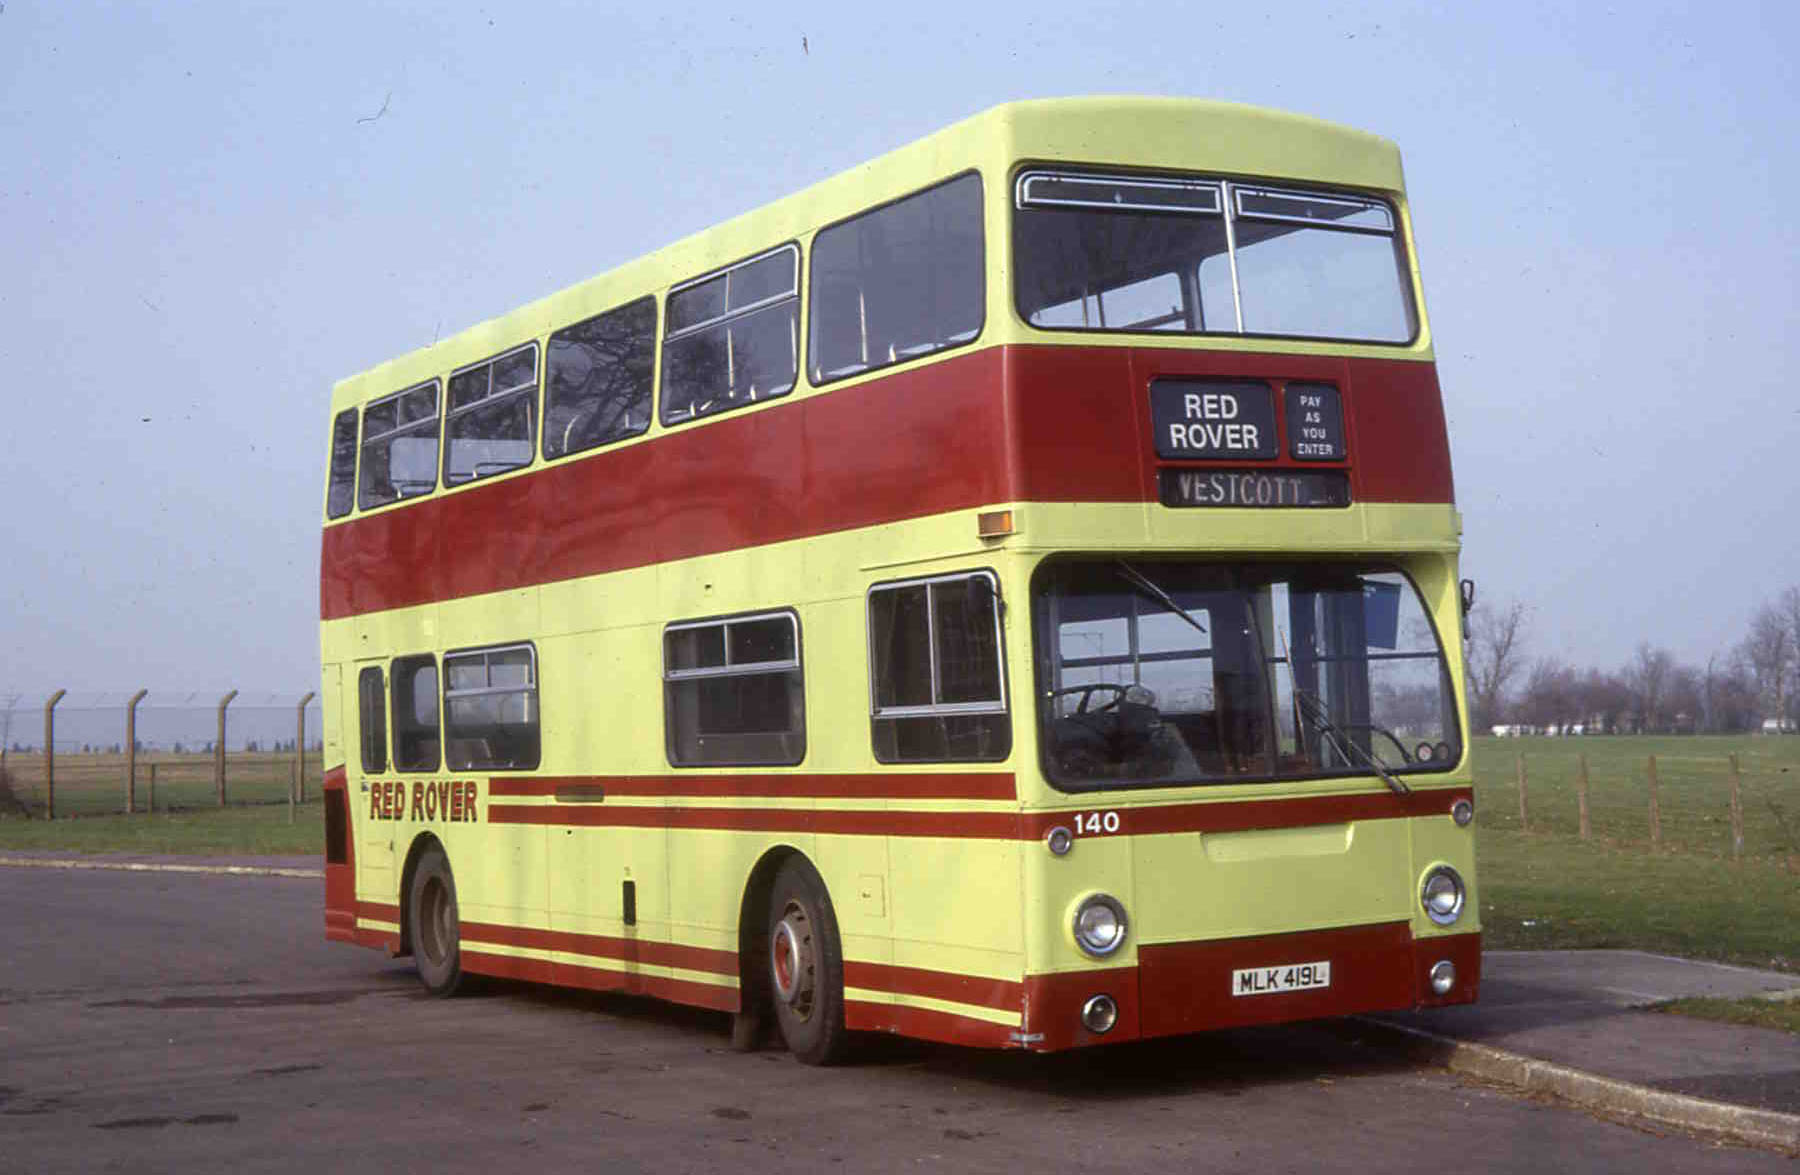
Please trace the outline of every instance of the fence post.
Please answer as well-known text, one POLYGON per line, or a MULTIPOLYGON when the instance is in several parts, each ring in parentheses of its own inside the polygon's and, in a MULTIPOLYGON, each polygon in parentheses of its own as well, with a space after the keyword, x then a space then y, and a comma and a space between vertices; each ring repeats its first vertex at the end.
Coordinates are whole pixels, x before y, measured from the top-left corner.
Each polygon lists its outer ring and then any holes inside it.
POLYGON ((230 691, 221 698, 217 710, 217 739, 215 745, 215 777, 218 806, 223 807, 226 803, 226 709, 239 692, 234 689, 230 691))
POLYGON ((151 761, 148 765, 149 769, 147 811, 153 815, 155 809, 155 791, 157 768, 155 761, 151 761))
POLYGON ((303 804, 305 800, 304 780, 305 738, 305 708, 315 695, 310 691, 298 702, 295 747, 295 765, 294 784, 290 794, 297 794, 297 802, 303 804))
POLYGON ((46 808, 46 819, 54 820, 54 711, 56 704, 67 694, 65 689, 57 689, 46 701, 44 707, 44 741, 46 808))
POLYGON ((1741 860, 1743 849, 1743 816, 1741 803, 1739 758, 1735 752, 1729 755, 1731 771, 1730 788, 1730 811, 1732 842, 1732 853, 1734 860, 1741 860))
POLYGON ((1529 831, 1527 794, 1527 775, 1524 756, 1521 752, 1516 758, 1516 774, 1518 793, 1519 813, 1522 833, 1529 831))
POLYGON ((1579 816, 1579 836, 1582 841, 1589 841, 1591 833, 1588 789, 1589 785, 1588 763, 1584 752, 1578 755, 1579 770, 1577 784, 1577 792, 1579 816))
POLYGON ((1656 756, 1651 754, 1648 758, 1649 808, 1651 839, 1653 848, 1660 848, 1662 839, 1656 756))
POLYGON ((128 815, 134 813, 135 801, 135 778, 136 756, 135 717, 137 706, 148 693, 147 689, 139 689, 128 702, 126 720, 126 766, 125 791, 126 811, 128 815))
POLYGON ((298 786, 299 772, 298 763, 290 763, 290 785, 288 797, 288 815, 290 826, 296 822, 295 799, 298 786))

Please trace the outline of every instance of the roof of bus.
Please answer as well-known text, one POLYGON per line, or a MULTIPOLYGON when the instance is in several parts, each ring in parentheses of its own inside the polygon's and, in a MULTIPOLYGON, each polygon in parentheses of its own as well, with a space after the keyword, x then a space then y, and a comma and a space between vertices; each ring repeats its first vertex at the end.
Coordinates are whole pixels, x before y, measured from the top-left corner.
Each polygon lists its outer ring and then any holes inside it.
POLYGON ((1248 178, 1300 180, 1402 195, 1400 151, 1390 140, 1312 117, 1213 100, 1125 96, 1028 100, 998 105, 898 149, 509 312, 340 381, 334 386, 333 411, 415 385, 458 367, 479 362, 518 344, 787 241, 961 171, 979 169, 995 177, 1021 161, 1180 169, 1248 178))

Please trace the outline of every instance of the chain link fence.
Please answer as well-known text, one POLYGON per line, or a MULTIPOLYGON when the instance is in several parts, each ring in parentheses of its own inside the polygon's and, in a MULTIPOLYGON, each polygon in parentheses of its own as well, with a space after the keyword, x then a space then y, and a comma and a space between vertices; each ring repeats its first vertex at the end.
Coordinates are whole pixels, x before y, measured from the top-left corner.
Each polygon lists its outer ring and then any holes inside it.
POLYGON ((74 693, 58 691, 45 697, 0 692, 0 817, 60 817, 190 809, 212 806, 284 803, 318 797, 321 788, 321 722, 318 701, 311 692, 206 694, 157 691, 74 693))

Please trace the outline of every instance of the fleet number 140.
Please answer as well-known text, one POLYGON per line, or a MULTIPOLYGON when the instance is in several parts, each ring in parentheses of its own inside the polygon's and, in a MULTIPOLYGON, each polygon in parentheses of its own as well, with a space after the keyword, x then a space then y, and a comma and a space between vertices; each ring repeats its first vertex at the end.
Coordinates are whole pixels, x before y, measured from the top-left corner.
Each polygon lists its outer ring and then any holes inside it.
POLYGON ((1121 827, 1120 815, 1115 811, 1078 813, 1075 818, 1075 831, 1081 835, 1096 835, 1118 833, 1121 827))

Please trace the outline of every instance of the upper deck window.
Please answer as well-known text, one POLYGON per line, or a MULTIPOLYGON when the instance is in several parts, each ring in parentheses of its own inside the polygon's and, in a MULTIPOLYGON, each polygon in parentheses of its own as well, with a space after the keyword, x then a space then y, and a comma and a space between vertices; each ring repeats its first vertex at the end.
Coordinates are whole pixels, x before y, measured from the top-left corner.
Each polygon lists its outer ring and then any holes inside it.
POLYGON ((369 404, 363 412, 358 508, 367 509, 400 499, 430 492, 436 484, 438 448, 438 383, 434 380, 369 404))
POLYGON ((794 386, 798 368, 798 248, 790 244, 685 284, 668 294, 663 359, 661 422, 671 424, 786 395, 794 386))
POLYGON ((451 375, 448 386, 447 443, 444 474, 445 485, 455 485, 528 465, 532 459, 535 437, 537 370, 537 344, 533 342, 451 375))
POLYGON ((984 319, 984 257, 980 176, 970 173, 820 231, 813 240, 808 364, 817 385, 974 340, 984 319))
POLYGON ((357 412, 353 407, 338 413, 333 424, 328 484, 327 517, 335 519, 351 512, 354 498, 357 439, 357 412))
POLYGON ((1206 179, 1034 171, 1021 175, 1017 183, 1014 234, 1017 306, 1026 322, 1049 329, 1268 335, 1404 344, 1416 331, 1403 252, 1394 211, 1384 202, 1350 194, 1288 190, 1206 179))
POLYGON ((554 332, 549 341, 543 451, 546 458, 556 458, 645 432, 650 422, 657 313, 654 299, 647 297, 554 332))

